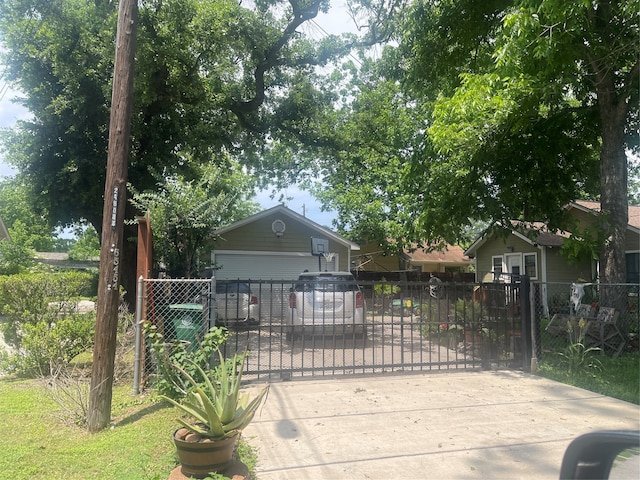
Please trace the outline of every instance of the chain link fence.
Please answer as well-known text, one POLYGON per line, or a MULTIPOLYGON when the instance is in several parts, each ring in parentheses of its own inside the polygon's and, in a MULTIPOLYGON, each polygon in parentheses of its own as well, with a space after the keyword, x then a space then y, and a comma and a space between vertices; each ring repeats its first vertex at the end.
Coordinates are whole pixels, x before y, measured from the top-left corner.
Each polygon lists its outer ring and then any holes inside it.
POLYGON ((539 283, 534 285, 535 321, 539 337, 536 342, 538 359, 543 359, 554 352, 562 351, 571 343, 581 342, 587 347, 597 347, 602 354, 616 356, 628 351, 638 351, 639 313, 639 284, 557 283, 539 283))

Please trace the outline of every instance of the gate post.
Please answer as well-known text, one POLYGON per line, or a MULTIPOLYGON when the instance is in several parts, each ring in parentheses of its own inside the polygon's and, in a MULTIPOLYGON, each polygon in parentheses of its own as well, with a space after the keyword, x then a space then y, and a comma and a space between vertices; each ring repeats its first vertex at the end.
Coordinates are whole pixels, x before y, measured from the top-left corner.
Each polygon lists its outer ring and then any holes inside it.
POLYGON ((521 328, 522 354, 523 370, 529 372, 531 371, 532 350, 532 327, 530 293, 531 287, 530 278, 527 274, 520 277, 520 306, 521 328))

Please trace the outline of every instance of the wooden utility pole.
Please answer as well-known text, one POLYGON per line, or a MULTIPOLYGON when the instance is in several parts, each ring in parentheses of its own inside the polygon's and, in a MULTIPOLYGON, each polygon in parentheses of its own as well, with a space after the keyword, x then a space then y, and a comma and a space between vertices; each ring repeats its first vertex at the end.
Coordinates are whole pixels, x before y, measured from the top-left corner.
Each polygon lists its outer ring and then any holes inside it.
POLYGON ((108 426, 110 421, 119 300, 120 253, 122 249, 124 225, 124 215, 127 198, 126 191, 128 160, 130 145, 131 118, 133 99, 133 80, 136 43, 137 0, 120 0, 116 39, 116 47, 109 135, 109 141, 104 199, 97 309, 90 396, 88 408, 87 423, 89 432, 96 432, 108 426))

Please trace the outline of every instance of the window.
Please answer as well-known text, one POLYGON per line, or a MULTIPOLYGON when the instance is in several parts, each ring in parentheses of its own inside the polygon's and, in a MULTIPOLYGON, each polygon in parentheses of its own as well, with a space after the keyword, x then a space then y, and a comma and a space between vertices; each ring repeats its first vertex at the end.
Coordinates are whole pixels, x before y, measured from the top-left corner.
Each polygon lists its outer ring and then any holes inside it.
POLYGON ((640 252, 625 253, 627 275, 626 282, 629 283, 636 284, 640 283, 640 252))
POLYGON ((492 258, 492 265, 493 279, 494 281, 498 281, 503 271, 503 260, 502 256, 495 256, 493 257, 492 258))
POLYGON ((537 279, 537 253, 524 253, 524 273, 532 279, 537 279))

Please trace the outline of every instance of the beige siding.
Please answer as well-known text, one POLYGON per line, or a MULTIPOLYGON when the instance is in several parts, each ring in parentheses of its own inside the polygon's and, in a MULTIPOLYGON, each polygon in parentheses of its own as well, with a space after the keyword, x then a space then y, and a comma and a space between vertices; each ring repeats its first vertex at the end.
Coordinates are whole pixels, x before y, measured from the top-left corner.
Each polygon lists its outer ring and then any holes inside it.
MULTIPOLYGON (((288 217, 274 214, 229 231, 216 241, 215 250, 220 253, 225 250, 246 251, 282 252, 302 252, 309 253, 311 249, 311 237, 319 237, 318 232, 288 217), (286 226, 284 234, 277 238, 272 229, 272 225, 275 220, 283 220, 286 226)), ((339 254, 339 269, 349 271, 349 251, 347 247, 329 239, 329 251, 339 254)))
POLYGON ((567 258, 560 254, 560 248, 555 248, 551 249, 547 248, 547 276, 549 282, 577 282, 575 281, 590 282, 593 280, 592 265, 589 261, 576 264, 568 262, 567 258))
POLYGON ((640 251, 640 235, 634 232, 627 230, 625 242, 625 251, 640 251))

